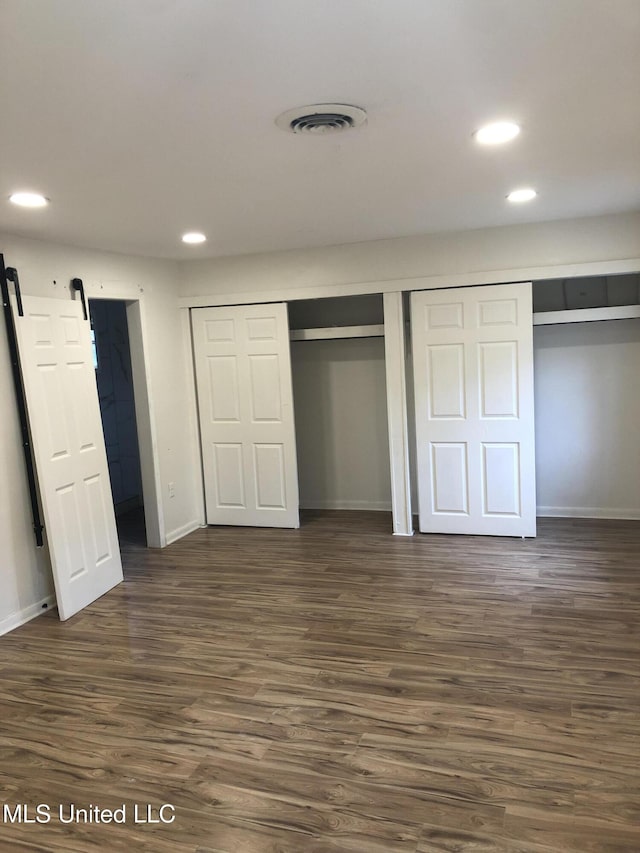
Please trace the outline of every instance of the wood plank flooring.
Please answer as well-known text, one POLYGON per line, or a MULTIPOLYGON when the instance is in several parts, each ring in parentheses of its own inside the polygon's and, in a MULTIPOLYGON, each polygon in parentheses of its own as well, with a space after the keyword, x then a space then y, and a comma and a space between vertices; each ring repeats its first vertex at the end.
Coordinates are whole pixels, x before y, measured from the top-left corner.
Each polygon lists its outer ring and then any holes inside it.
POLYGON ((1 638, 0 751, 0 806, 50 804, 51 820, 46 824, 0 822, 0 851, 144 851, 194 853, 636 853, 640 850, 640 523, 541 519, 538 540, 432 536, 392 537, 385 513, 307 513, 300 531, 211 528, 198 531, 163 551, 146 550, 124 533, 125 583, 65 624, 50 613, 1 638), (126 823, 60 823, 58 809, 68 818, 70 807, 126 808, 126 823), (143 816, 167 803, 176 808, 173 824, 133 823, 134 804, 143 816))

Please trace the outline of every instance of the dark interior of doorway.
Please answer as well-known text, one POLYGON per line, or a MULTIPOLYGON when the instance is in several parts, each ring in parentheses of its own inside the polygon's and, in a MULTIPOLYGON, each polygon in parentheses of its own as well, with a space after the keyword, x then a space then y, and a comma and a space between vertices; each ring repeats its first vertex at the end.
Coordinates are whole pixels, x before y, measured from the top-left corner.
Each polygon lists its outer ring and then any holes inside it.
POLYGON ((146 538, 139 450, 135 412, 134 392, 126 304, 123 300, 94 299, 89 301, 89 307, 99 401, 116 519, 121 546, 128 545, 146 546, 146 538))

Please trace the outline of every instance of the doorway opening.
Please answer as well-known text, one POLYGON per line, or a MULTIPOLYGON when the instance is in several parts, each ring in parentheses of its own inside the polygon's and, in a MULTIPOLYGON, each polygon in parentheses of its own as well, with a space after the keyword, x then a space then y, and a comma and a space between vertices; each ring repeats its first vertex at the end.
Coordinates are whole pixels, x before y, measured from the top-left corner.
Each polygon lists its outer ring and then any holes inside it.
POLYGON ((102 423, 115 513, 121 550, 130 547, 147 547, 147 543, 140 452, 136 414, 134 380, 126 302, 122 300, 104 299, 90 299, 89 304, 94 361, 102 423))

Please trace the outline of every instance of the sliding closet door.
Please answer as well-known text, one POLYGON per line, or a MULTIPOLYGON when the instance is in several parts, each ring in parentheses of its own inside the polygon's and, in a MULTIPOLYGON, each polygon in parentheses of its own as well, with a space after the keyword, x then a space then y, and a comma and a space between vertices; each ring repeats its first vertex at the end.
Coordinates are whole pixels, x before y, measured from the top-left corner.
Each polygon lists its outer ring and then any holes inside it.
POLYGON ((287 307, 284 303, 197 309, 192 310, 193 336, 205 489, 207 524, 295 528, 299 526, 298 503, 298 487, 287 307))
POLYGON ((23 314, 12 304, 36 467, 60 619, 66 620, 121 582, 123 575, 93 361, 89 322, 84 318, 81 302, 44 297, 22 296, 23 314))
POLYGON ((411 295, 411 317, 415 395, 420 531, 424 532, 524 536, 536 536, 533 381, 532 302, 530 283, 416 292, 411 295))

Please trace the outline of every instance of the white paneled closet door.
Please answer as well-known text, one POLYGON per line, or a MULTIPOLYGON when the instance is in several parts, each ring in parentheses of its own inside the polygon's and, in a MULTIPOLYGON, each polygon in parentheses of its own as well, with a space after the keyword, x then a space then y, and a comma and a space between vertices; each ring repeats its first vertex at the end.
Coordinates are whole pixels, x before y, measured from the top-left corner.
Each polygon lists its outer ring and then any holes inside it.
POLYGON ((533 359, 531 283, 414 292, 411 296, 411 319, 415 399, 420 532, 498 535, 530 537, 536 535, 533 359))
POLYGON ((195 364, 205 488, 206 518, 208 524, 298 528, 299 524, 298 486, 287 304, 270 304, 192 309, 195 364))
POLYGON ((60 618, 64 621, 124 580, 121 561, 93 360, 89 321, 83 318, 82 303, 45 297, 22 296, 24 316, 20 316, 13 299, 14 317, 34 455, 60 618))

